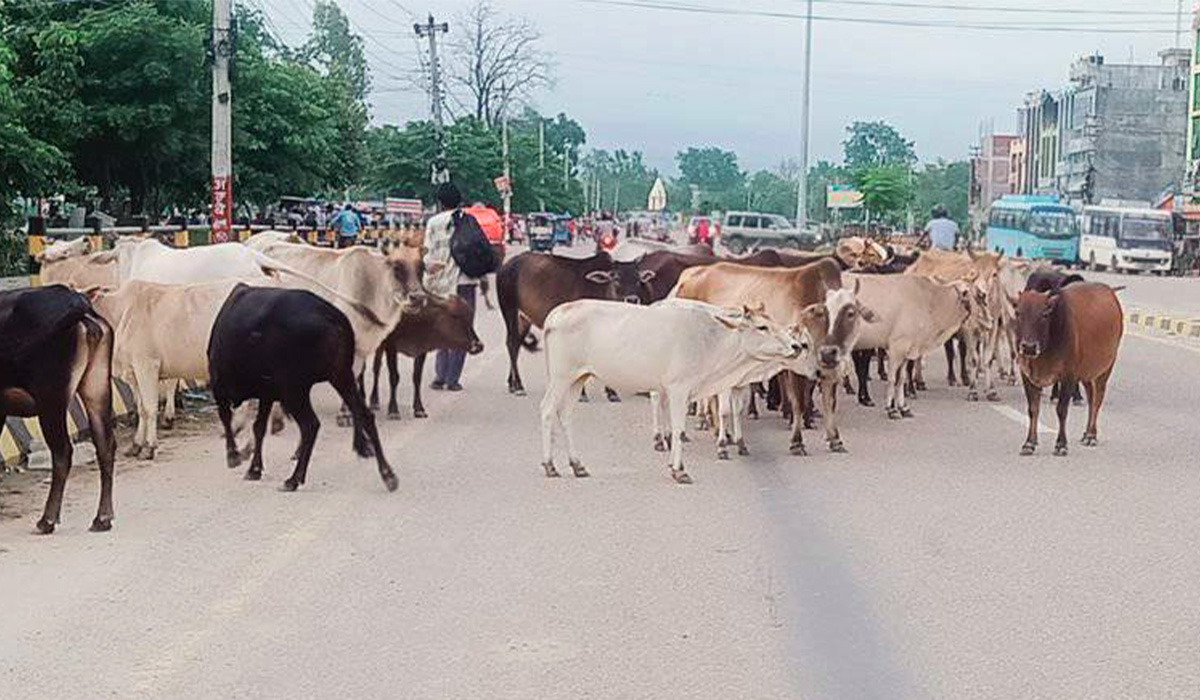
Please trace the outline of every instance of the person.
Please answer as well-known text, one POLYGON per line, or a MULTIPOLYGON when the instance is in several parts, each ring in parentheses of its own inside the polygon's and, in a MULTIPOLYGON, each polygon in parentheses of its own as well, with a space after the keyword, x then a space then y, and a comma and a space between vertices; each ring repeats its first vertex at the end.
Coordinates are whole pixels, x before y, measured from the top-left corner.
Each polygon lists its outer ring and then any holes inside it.
MULTIPOLYGON (((451 237, 453 233, 452 213, 462 206, 462 197, 458 189, 450 182, 439 184, 435 194, 441 212, 431 217, 427 222, 424 243, 427 250, 424 260, 425 272, 424 286, 430 294, 445 297, 456 293, 469 306, 472 324, 475 310, 477 281, 462 274, 450 251, 451 237)), ((467 352, 460 350, 438 350, 435 359, 435 375, 430 387, 435 390, 462 391, 460 382, 467 352)))
POLYGON ((353 246, 362 227, 361 219, 351 204, 347 203, 342 211, 330 221, 330 226, 337 231, 337 248, 346 248, 353 246))
POLYGON ((702 217, 697 222, 695 229, 695 242, 701 244, 708 245, 710 236, 709 226, 709 222, 706 217, 702 217))
POLYGON ((946 250, 954 250, 956 246, 959 228, 956 222, 949 218, 946 206, 939 204, 933 207, 931 220, 927 223, 924 239, 930 248, 946 250))

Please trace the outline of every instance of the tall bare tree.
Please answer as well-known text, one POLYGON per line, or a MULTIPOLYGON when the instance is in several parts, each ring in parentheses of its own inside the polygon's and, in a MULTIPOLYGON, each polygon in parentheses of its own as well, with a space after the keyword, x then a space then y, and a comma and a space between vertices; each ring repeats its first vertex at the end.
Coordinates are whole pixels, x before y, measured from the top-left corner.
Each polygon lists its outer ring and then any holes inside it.
POLYGON ((525 19, 501 16, 489 0, 478 0, 458 20, 458 31, 453 32, 446 68, 447 78, 452 90, 461 94, 466 107, 471 108, 475 116, 490 126, 498 122, 502 116, 531 98, 533 91, 552 84, 551 61, 538 45, 542 35, 537 27, 525 19))

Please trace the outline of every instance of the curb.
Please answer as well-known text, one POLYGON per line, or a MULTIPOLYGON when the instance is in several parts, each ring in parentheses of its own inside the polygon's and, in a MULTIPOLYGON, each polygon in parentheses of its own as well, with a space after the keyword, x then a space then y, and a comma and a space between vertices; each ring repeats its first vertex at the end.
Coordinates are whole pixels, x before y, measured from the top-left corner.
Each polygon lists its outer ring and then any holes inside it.
POLYGON ((1191 338, 1200 338, 1200 318, 1187 318, 1140 309, 1131 309, 1127 318, 1128 324, 1173 335, 1191 338))

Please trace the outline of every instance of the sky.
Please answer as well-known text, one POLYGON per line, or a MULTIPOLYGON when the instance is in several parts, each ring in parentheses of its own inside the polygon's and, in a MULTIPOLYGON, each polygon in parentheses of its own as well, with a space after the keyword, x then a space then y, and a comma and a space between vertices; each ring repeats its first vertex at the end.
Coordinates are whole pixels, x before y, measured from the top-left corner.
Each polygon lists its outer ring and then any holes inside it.
MULTIPOLYGON (((914 143, 921 159, 963 159, 984 129, 1006 134, 1015 128, 1015 111, 1027 91, 1062 87, 1073 59, 1099 51, 1109 63, 1157 63, 1157 52, 1174 44, 1176 0, 874 0, 815 0, 814 16, 831 18, 1010 26, 1018 30, 864 24, 823 19, 814 22, 810 159, 840 160, 846 125, 854 121, 886 120, 914 143), (1071 32, 1041 31, 1051 27, 1072 28, 1071 32), (1126 14, 1097 14, 1104 9, 1126 14)), ((691 146, 716 146, 737 152, 743 169, 769 168, 799 155, 805 24, 801 18, 698 13, 605 4, 591 0, 492 0, 499 12, 528 19, 543 32, 542 47, 554 60, 555 85, 537 94, 533 106, 546 115, 565 112, 585 126, 590 148, 641 150, 650 165, 674 174, 674 153, 691 146)), ((430 116, 428 96, 397 78, 416 69, 418 46, 411 28, 415 17, 449 21, 451 35, 462 26, 455 21, 472 0, 338 0, 364 42, 376 89, 369 98, 375 123, 401 123, 430 116)), ((284 41, 299 44, 307 30, 310 0, 244 0, 263 9, 284 41)), ((631 0, 636 3, 803 15, 805 0, 631 0)), ((1182 44, 1189 46, 1190 17, 1185 18, 1182 44)))

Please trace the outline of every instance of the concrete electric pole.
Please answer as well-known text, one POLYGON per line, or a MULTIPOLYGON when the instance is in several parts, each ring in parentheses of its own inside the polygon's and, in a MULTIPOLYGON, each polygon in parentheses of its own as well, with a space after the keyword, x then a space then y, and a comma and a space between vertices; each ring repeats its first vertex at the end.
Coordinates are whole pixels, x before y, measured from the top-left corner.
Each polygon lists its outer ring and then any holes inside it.
POLYGON ((812 53, 812 30, 813 0, 807 0, 804 75, 802 99, 800 171, 798 190, 798 199, 796 220, 798 229, 804 229, 808 226, 807 204, 810 116, 811 71, 812 53))
POLYGON ((230 60, 234 53, 233 38, 231 30, 231 0, 213 0, 213 20, 211 41, 212 67, 211 186, 210 214, 211 234, 212 242, 229 242, 232 237, 232 220, 233 214, 231 144, 232 104, 230 74, 230 60))
POLYGON ((430 74, 431 111, 435 127, 435 155, 431 170, 431 182, 435 185, 450 181, 446 159, 442 103, 440 68, 437 50, 437 34, 449 32, 448 22, 436 23, 430 14, 426 24, 413 24, 417 37, 424 37, 428 39, 430 74))

